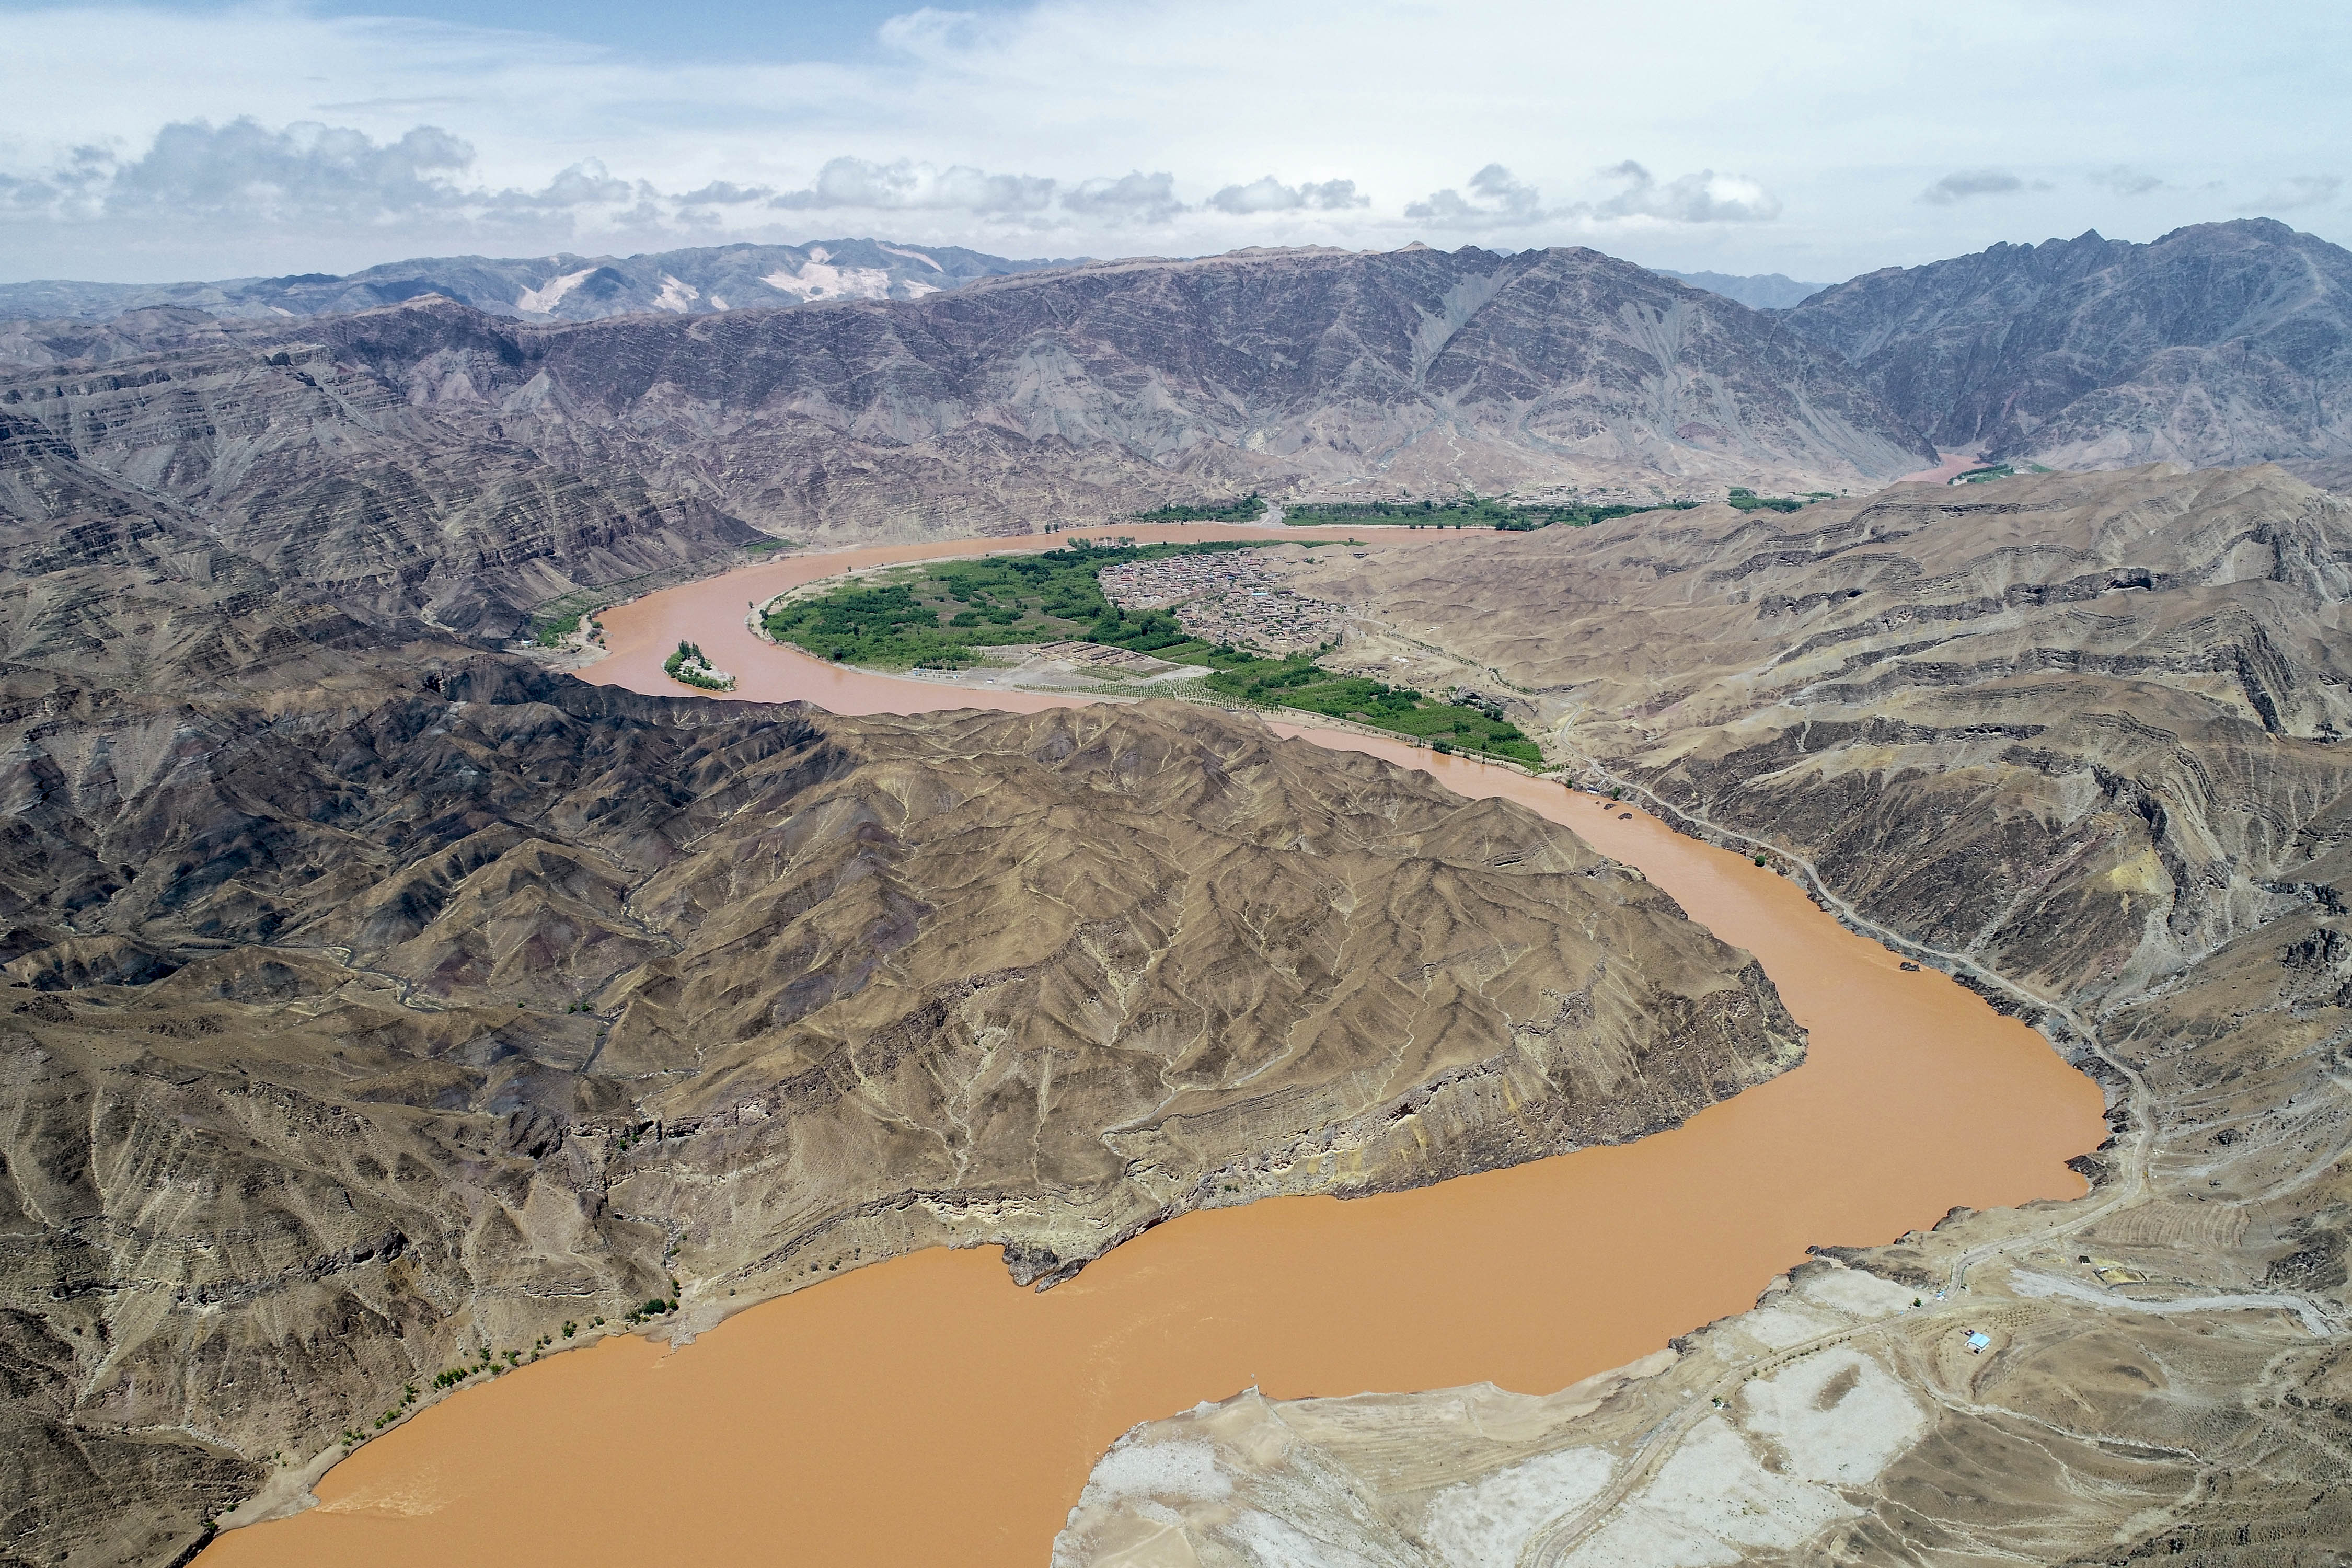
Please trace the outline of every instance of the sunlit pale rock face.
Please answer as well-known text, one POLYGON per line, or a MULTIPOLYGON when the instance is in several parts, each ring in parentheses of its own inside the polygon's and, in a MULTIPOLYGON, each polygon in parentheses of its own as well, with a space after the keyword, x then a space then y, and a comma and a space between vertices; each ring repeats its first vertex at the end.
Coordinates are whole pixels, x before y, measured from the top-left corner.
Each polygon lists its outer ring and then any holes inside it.
POLYGON ((847 299, 917 299, 974 280, 1031 269, 1046 263, 1013 260, 952 247, 912 246, 867 239, 844 239, 793 246, 738 244, 615 257, 422 258, 380 265, 346 276, 317 274, 150 285, 39 281, 0 285, 0 320, 31 323, 12 331, 0 328, 0 359, 38 363, 119 352, 121 340, 222 318, 278 318, 347 313, 436 295, 488 312, 533 320, 583 321, 650 311, 698 314, 847 299), (128 312, 148 313, 110 332, 93 329, 128 312))

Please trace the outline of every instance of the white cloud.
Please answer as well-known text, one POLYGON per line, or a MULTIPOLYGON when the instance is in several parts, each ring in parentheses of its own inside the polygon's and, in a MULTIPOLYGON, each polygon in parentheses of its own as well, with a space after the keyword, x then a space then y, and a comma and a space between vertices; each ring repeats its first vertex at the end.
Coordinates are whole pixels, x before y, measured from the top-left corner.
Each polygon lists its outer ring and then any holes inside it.
POLYGON ((683 204, 732 205, 769 199, 776 194, 770 186, 740 186, 726 181, 714 181, 697 190, 681 195, 677 199, 683 204))
POLYGON ((964 164, 941 169, 903 159, 886 164, 842 155, 825 163, 812 187, 778 195, 769 205, 779 209, 875 212, 950 212, 993 217, 1040 213, 1051 204, 1056 187, 1054 179, 1031 175, 991 174, 964 164))
POLYGON ((1781 203, 1755 180, 1706 169, 1660 184, 1641 163, 1629 160, 1603 173, 1626 182, 1626 188, 1617 195, 1582 209, 1602 218, 1646 217, 1676 224, 1771 222, 1781 215, 1781 203))
POLYGON ((2239 208, 2242 213, 2266 214, 2325 205, 2334 202, 2343 186, 2343 179, 2334 174, 2294 175, 2272 186, 2262 197, 2239 208))
POLYGON ((1698 225, 1768 223, 1781 216, 1781 203, 1754 179, 1705 169, 1662 184, 1641 163, 1629 160, 1601 171, 1601 177, 1622 182, 1622 188, 1612 197, 1545 208, 1539 189, 1518 181, 1501 163, 1489 163, 1470 179, 1467 197, 1454 188, 1441 189, 1404 208, 1405 217, 1454 229, 1519 227, 1545 224, 1573 223, 1583 228, 1621 226, 1628 223, 1698 225))
POLYGON ((2046 191, 2053 188, 2047 181, 2030 182, 2004 169, 1990 168, 1956 172, 1932 184, 1916 199, 1926 204, 1947 205, 1985 195, 2012 195, 2027 191, 2046 191))
POLYGON ((381 143, 359 130, 301 121, 275 130, 242 117, 221 126, 199 121, 166 124, 142 155, 124 162, 102 147, 76 148, 58 169, 5 185, 17 215, 119 231, 126 227, 369 229, 395 232, 411 223, 508 229, 567 224, 583 212, 597 212, 617 227, 660 221, 667 199, 646 183, 615 178, 593 157, 563 169, 540 189, 492 188, 464 181, 476 159, 469 143, 435 126, 419 126, 381 143))
POLYGON ((389 16, 332 16, 285 0, 43 0, 7 10, 7 92, 0 95, 0 276, 178 277, 338 269, 447 247, 606 247, 642 235, 813 240, 856 230, 1028 255, 1010 235, 1065 230, 1056 251, 1216 250, 1239 243, 1392 244, 1491 230, 1521 246, 1588 240, 1667 267, 1822 278, 2079 230, 2113 169, 2161 171, 2164 184, 2133 195, 2133 238, 2224 216, 2256 192, 2330 239, 2352 239, 2352 205, 2311 171, 2311 148, 2352 143, 2352 102, 2332 73, 2352 49, 2352 8, 2251 0, 2227 15, 2188 0, 2147 0, 2122 34, 2101 8, 1987 0, 1963 12, 1838 4, 1794 8, 1696 0, 1669 10, 1486 0, 1473 7, 1244 0, 1028 0, 966 12, 920 9, 887 21, 852 59, 776 58, 752 27, 741 47, 691 57, 389 16), (208 125, 215 194, 156 190, 151 219, 103 216, 118 172, 147 158, 169 126, 208 125), (2020 188, 1919 201, 1952 171, 2004 174, 2020 188), (862 187, 866 205, 768 206, 774 195, 862 187), (261 130, 239 176, 217 132, 245 121, 261 130), (426 125, 473 153, 461 168, 407 138, 426 125), (1346 171, 1351 197, 1296 178, 1250 171, 1346 171), (826 165, 847 153, 883 175, 845 182, 826 165), (1650 174, 1593 180, 1633 149, 1650 174), (324 127, 365 139, 339 155, 324 127), (626 183, 631 195, 603 200, 597 180, 626 183), (218 217, 164 220, 191 203, 218 217))
POLYGON ((1160 224, 1191 209, 1175 195, 1173 175, 1164 172, 1149 174, 1135 172, 1115 179, 1087 180, 1063 195, 1061 206, 1073 214, 1111 224, 1160 224))
POLYGON ((1209 197, 1206 205, 1216 211, 1241 216, 1314 210, 1340 211, 1370 206, 1370 197, 1360 194, 1353 180, 1339 179, 1291 186, 1267 175, 1247 184, 1227 184, 1209 197))
POLYGON ((1498 163, 1488 163, 1471 177, 1467 198, 1453 186, 1439 190, 1404 208, 1404 216, 1446 228, 1465 229, 1521 226, 1545 219, 1539 190, 1515 180, 1509 170, 1498 163))
POLYGON ((775 196, 767 204, 774 209, 845 214, 944 214, 997 222, 1013 221, 1028 230, 1066 226, 1075 220, 1107 227, 1157 225, 1192 210, 1175 193, 1173 174, 1132 173, 1115 178, 1093 178, 1066 186, 1050 176, 991 173, 963 164, 940 169, 906 158, 885 163, 843 155, 828 160, 811 186, 775 196))
POLYGON ((2143 195, 2171 188, 2161 178, 2134 169, 2124 163, 2091 173, 2087 177, 2089 184, 2120 195, 2132 196, 2143 195))

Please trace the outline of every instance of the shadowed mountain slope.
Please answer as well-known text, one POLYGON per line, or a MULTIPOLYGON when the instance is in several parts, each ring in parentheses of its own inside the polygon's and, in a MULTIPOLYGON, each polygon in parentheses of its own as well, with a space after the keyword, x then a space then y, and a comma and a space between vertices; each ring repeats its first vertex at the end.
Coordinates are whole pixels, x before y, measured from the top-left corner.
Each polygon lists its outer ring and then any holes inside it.
POLYGON ((2032 246, 2000 245, 1973 256, 1864 275, 1813 296, 1783 317, 1793 331, 1843 355, 1901 416, 1943 447, 2063 468, 2116 468, 2161 459, 2200 467, 2352 456, 2352 253, 2269 218, 2182 227, 2146 246, 2086 235, 2032 246))
POLYGON ((613 464, 564 468, 489 425, 405 402, 398 387, 320 355, 233 342, 149 361, 136 370, 96 370, 0 386, 0 611, 17 658, 89 658, 101 644, 154 635, 178 609, 224 603, 232 617, 261 606, 268 595, 413 636, 431 630, 496 642, 525 629, 530 606, 587 584, 625 584, 740 559, 740 547, 770 540, 695 493, 655 490, 636 472, 613 464), (122 595, 157 597, 139 614, 122 595))

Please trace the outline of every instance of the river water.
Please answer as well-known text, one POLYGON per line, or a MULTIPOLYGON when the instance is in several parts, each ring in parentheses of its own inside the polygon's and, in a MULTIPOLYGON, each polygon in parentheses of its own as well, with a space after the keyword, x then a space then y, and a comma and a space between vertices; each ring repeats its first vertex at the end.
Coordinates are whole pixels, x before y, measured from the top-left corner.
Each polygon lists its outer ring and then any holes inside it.
MULTIPOLYGON (((362 1447, 320 1483, 320 1508, 224 1536, 203 1555, 204 1567, 349 1565, 940 1564, 1039 1568, 1094 1459, 1129 1426, 1255 1384, 1275 1397, 1433 1388, 1482 1382, 1543 1393, 1654 1351, 1675 1335, 1745 1307, 1812 1244, 1881 1244, 1963 1205, 1979 1208, 2080 1195, 2084 1183, 2063 1163, 2104 1139, 2101 1094, 2040 1037, 1935 972, 1901 973, 1894 954, 1842 929, 1787 880, 1633 812, 1510 771, 1353 735, 1276 726, 1320 745, 1365 751, 1428 771, 1459 795, 1514 798, 1642 870, 1725 940, 1754 952, 1811 1038, 1806 1064, 1655 1137, 1370 1199, 1286 1198, 1186 1216, 1155 1228, 1043 1295, 1013 1286, 993 1249, 925 1252, 869 1267, 742 1312, 679 1351, 626 1335, 553 1358, 452 1398, 362 1447)), ((659 594, 604 616, 614 653, 586 678, 653 692, 680 692, 658 667, 680 636, 693 637, 757 700, 804 698, 841 712, 917 711, 950 705, 1032 710, 1058 700, 859 675, 765 645, 743 626, 746 603, 847 566, 955 552, 938 544, 790 558, 659 594)), ((1252 531, 1190 527, 1165 536, 1202 538, 1252 531)))

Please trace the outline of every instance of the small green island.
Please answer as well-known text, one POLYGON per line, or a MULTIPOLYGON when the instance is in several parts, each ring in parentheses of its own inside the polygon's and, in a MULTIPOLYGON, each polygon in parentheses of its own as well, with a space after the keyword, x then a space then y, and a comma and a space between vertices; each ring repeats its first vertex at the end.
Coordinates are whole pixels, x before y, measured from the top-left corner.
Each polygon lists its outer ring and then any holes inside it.
POLYGON ((712 667, 698 644, 682 639, 676 649, 664 663, 664 669, 668 676, 684 684, 704 689, 726 691, 734 689, 736 683, 735 676, 712 667))
POLYGON ((1276 656, 1207 642, 1189 635, 1168 610, 1124 611, 1103 594, 1097 576, 1105 567, 1182 554, 1208 554, 1253 548, 1242 542, 1098 547, 1081 542, 1042 553, 941 561, 854 580, 772 603, 762 620, 769 637, 824 658, 883 669, 958 669, 983 664, 992 648, 1067 642, 1096 643, 1200 668, 1197 695, 1343 719, 1426 742, 1437 750, 1502 757, 1532 767, 1542 765, 1538 749, 1511 722, 1488 706, 1438 701, 1416 691, 1327 669, 1311 652, 1276 656))

